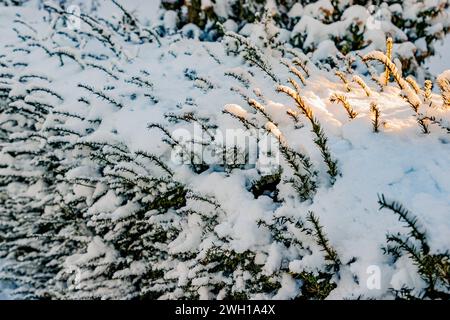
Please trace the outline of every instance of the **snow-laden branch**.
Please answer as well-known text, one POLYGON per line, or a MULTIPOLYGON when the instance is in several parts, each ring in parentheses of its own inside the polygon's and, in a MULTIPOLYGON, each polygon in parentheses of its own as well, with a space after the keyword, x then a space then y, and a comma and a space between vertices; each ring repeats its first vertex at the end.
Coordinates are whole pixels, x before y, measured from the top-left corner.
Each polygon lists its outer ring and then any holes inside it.
POLYGON ((383 53, 379 51, 372 51, 365 55, 363 58, 364 61, 376 60, 384 64, 389 71, 393 76, 398 85, 402 89, 406 96, 406 98, 416 112, 417 112, 421 102, 420 98, 417 95, 406 80, 402 77, 396 65, 383 53))

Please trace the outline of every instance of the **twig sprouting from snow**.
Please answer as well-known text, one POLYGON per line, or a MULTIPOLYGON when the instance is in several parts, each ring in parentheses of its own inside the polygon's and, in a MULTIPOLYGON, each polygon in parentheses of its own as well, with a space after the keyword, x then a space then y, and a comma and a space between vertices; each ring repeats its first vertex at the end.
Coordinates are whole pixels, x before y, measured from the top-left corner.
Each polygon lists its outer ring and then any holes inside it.
POLYGON ((240 70, 229 70, 224 73, 224 75, 229 76, 239 81, 244 87, 248 89, 250 87, 250 83, 249 74, 244 73, 244 71, 240 70))
POLYGON ((419 95, 421 94, 421 90, 419 85, 417 83, 415 79, 410 75, 405 78, 405 79, 411 86, 414 90, 417 95, 419 95))
POLYGON ((372 102, 370 106, 370 110, 373 116, 373 121, 372 119, 373 126, 373 130, 376 134, 377 133, 379 132, 380 122, 380 111, 376 103, 372 102))
POLYGON ((362 78, 357 75, 353 75, 352 80, 354 82, 361 86, 361 87, 365 92, 367 97, 371 96, 371 92, 370 88, 367 85, 362 78))
POLYGON ((354 119, 358 114, 354 111, 350 105, 350 104, 347 99, 344 95, 337 93, 335 93, 330 96, 330 102, 335 103, 333 102, 338 102, 342 104, 346 111, 350 119, 354 119))
POLYGON ((418 123, 421 129, 424 134, 428 134, 430 133, 429 126, 429 122, 430 122, 428 117, 424 116, 418 115, 417 119, 417 123, 418 123))
POLYGON ((316 240, 317 244, 321 247, 325 254, 325 260, 331 262, 333 267, 335 271, 339 270, 340 265, 341 267, 341 262, 336 251, 332 248, 327 237, 324 235, 323 228, 320 224, 319 220, 311 210, 308 214, 307 220, 313 225, 313 233, 312 233, 316 240))
POLYGON ((294 64, 300 67, 305 73, 308 78, 310 76, 310 72, 307 66, 306 67, 306 62, 297 57, 292 60, 293 64, 294 64))
POLYGON ((288 115, 293 119, 295 123, 298 123, 299 121, 299 116, 298 112, 289 108, 286 112, 287 114, 288 115))
POLYGON ((350 88, 348 80, 346 78, 345 74, 342 72, 338 70, 336 72, 335 70, 335 75, 338 76, 338 77, 344 84, 346 91, 349 92, 351 91, 351 88, 350 88))
POLYGON ((246 129, 254 128, 255 130, 257 127, 257 125, 251 122, 247 119, 246 120, 247 113, 248 112, 238 105, 234 104, 227 104, 222 112, 229 115, 234 118, 240 121, 246 129))
MULTIPOLYGON (((389 60, 392 60, 392 55, 393 39, 390 37, 388 37, 386 41, 386 55, 389 60)), ((388 85, 390 77, 390 73, 388 68, 386 65, 385 71, 385 75, 384 84, 387 85, 388 85)))
POLYGON ((403 79, 396 66, 386 55, 379 51, 372 51, 364 56, 363 59, 364 61, 377 60, 383 63, 389 71, 393 76, 395 80, 405 94, 407 100, 416 113, 417 113, 421 103, 420 99, 414 91, 410 86, 407 81, 403 79))
POLYGON ((337 160, 333 159, 327 145, 327 139, 325 135, 321 126, 320 122, 314 117, 312 109, 307 105, 300 95, 299 91, 300 87, 296 81, 290 78, 289 81, 296 89, 295 90, 287 86, 281 85, 277 87, 277 92, 282 92, 291 97, 296 103, 298 108, 301 112, 310 122, 312 126, 312 130, 316 137, 314 141, 316 145, 317 145, 328 168, 327 171, 330 177, 330 183, 334 184, 336 177, 340 174, 338 168, 337 164, 337 160))
POLYGON ((124 108, 124 106, 121 102, 117 101, 113 98, 109 96, 103 92, 99 90, 97 90, 91 86, 83 84, 78 84, 78 87, 82 88, 90 92, 96 96, 102 99, 119 108, 120 109, 124 108))
POLYGON ((293 171, 293 176, 289 177, 286 182, 290 183, 298 195, 301 201, 311 200, 317 189, 316 179, 317 173, 314 169, 313 165, 310 160, 309 156, 294 150, 289 146, 285 137, 276 125, 270 121, 265 124, 265 130, 274 136, 278 140, 280 152, 293 171))
POLYGON ((431 98, 432 87, 433 85, 431 80, 427 79, 424 84, 424 94, 425 102, 428 102, 431 98))
POLYGON ((258 112, 262 114, 269 122, 273 122, 273 121, 269 114, 266 112, 265 107, 254 99, 251 99, 247 101, 249 105, 253 108, 258 112))
POLYGON ((378 91, 383 91, 384 87, 382 82, 381 82, 380 78, 377 73, 377 72, 373 66, 368 63, 368 61, 365 61, 363 56, 358 51, 357 55, 365 65, 370 76, 372 81, 378 86, 378 91))
POLYGON ((450 70, 447 70, 439 75, 437 78, 437 82, 440 89, 443 101, 443 104, 444 108, 450 108, 450 70))
POLYGON ((277 125, 272 122, 268 121, 265 125, 265 129, 270 133, 277 138, 278 142, 279 140, 281 144, 286 145, 286 139, 277 126, 277 125))
POLYGON ((290 67, 289 65, 289 71, 295 75, 302 83, 304 86, 306 83, 306 81, 304 77, 301 73, 296 67, 291 65, 290 67))
POLYGON ((273 72, 269 64, 264 57, 264 55, 259 48, 252 43, 246 38, 240 35, 233 32, 226 32, 225 36, 235 40, 239 46, 238 50, 242 55, 244 59, 252 63, 258 67, 270 77, 274 82, 279 83, 279 80, 273 72))

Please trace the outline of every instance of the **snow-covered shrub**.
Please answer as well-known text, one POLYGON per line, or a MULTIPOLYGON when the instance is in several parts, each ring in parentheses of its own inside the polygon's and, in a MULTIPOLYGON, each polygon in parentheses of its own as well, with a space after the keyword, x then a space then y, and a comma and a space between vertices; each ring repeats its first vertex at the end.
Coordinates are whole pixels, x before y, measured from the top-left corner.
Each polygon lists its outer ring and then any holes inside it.
MULTIPOLYGON (((284 36, 268 16, 249 37, 228 30, 222 42, 200 42, 180 33, 161 36, 127 9, 125 2, 107 1, 82 14, 80 29, 66 28, 71 13, 50 1, 33 15, 9 15, 13 28, 5 28, 5 49, 0 56, 0 279, 8 282, 14 296, 28 298, 125 299, 238 299, 409 298, 416 297, 438 298, 447 295, 448 263, 440 253, 448 249, 446 216, 448 188, 446 169, 448 165, 448 110, 439 95, 421 90, 422 81, 404 77, 395 61, 380 51, 365 52, 361 56, 333 58, 340 70, 316 65, 300 50, 282 41, 284 36), (412 262, 403 248, 391 248, 384 257, 381 247, 386 244, 385 233, 404 231, 388 218, 380 220, 374 197, 377 192, 395 192, 412 204, 435 237, 430 237, 428 253, 419 248, 420 259, 412 262), (375 292, 365 285, 368 266, 376 264, 383 272, 383 284, 375 292), (249 151, 239 145, 239 136, 255 143, 249 151), (384 82, 388 71, 395 81, 384 82), (426 213, 434 204, 438 213, 426 213), (223 140, 231 132, 231 144, 223 140), (262 151, 251 160, 252 151, 262 151), (413 262, 420 262, 420 268, 415 270, 413 262), (357 72, 350 66, 358 62, 357 72)), ((192 1, 191 15, 194 19, 200 1, 192 1)), ((174 9, 183 1, 170 1, 174 9)), ((388 238, 390 246, 397 240, 388 238)))
POLYGON ((66 257, 74 252, 83 240, 83 222, 75 210, 77 202, 68 203, 68 185, 65 180, 65 174, 73 164, 74 155, 70 147, 70 136, 79 135, 78 130, 83 128, 63 127, 69 114, 58 113, 56 109, 66 101, 57 88, 53 88, 53 75, 34 68, 27 60, 27 56, 33 53, 37 59, 45 61, 51 66, 58 68, 63 61, 53 48, 47 47, 48 43, 40 41, 37 30, 21 20, 17 20, 16 34, 20 40, 11 50, 14 54, 6 62, 11 73, 8 77, 8 96, 1 112, 2 135, 1 169, 0 173, 5 213, 2 217, 2 256, 8 261, 3 268, 2 278, 13 281, 17 289, 17 294, 27 298, 53 297, 62 289, 54 281, 55 274, 61 270, 66 257))
POLYGON ((383 194, 379 198, 380 209, 386 208, 390 210, 399 217, 400 221, 405 224, 407 229, 409 230, 408 234, 387 234, 387 245, 384 249, 386 253, 391 255, 398 259, 403 256, 408 256, 415 264, 425 284, 423 291, 416 290, 419 288, 413 288, 405 286, 393 291, 398 297, 410 299, 413 298, 424 298, 449 300, 450 278, 450 254, 448 251, 439 253, 434 253, 430 251, 430 247, 428 243, 428 235, 415 217, 398 202, 387 200, 383 194))
POLYGON ((227 31, 238 32, 243 35, 252 35, 259 22, 269 19, 273 25, 271 29, 277 29, 283 41, 312 54, 315 60, 335 64, 334 56, 360 50, 365 52, 384 49, 384 42, 387 37, 392 37, 394 42, 394 57, 401 61, 403 72, 424 78, 425 74, 419 67, 425 59, 434 53, 434 42, 450 30, 449 3, 445 0, 423 2, 414 0, 402 1, 334 1, 328 0, 308 1, 262 0, 220 0, 214 1, 206 0, 184 1, 162 0, 162 7, 166 10, 164 15, 177 19, 169 25, 176 24, 181 31, 188 26, 195 25, 203 31, 199 33, 200 39, 215 40, 227 31))

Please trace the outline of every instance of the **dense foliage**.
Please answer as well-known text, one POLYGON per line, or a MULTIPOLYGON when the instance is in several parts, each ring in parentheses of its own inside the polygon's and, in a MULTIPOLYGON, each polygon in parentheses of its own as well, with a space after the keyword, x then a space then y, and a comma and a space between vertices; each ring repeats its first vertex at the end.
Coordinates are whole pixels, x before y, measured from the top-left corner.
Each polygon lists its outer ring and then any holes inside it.
MULTIPOLYGON (((335 247, 320 216, 309 209, 319 193, 326 194, 347 174, 331 145, 331 130, 323 111, 302 95, 308 82, 334 81, 330 102, 343 112, 343 123, 358 122, 358 114, 345 95, 351 91, 372 104, 364 119, 368 119, 368 134, 384 140, 391 132, 382 135, 381 91, 390 92, 392 99, 406 107, 408 117, 418 124, 414 134, 438 143, 449 133, 447 99, 449 78, 445 73, 440 77, 441 96, 423 88, 412 78, 406 78, 389 56, 377 50, 363 55, 355 63, 362 72, 359 77, 347 59, 315 65, 298 47, 310 51, 317 49, 297 26, 306 15, 294 16, 293 2, 281 1, 271 15, 254 27, 256 39, 214 26, 231 18, 240 26, 255 22, 259 16, 250 14, 268 8, 262 1, 233 1, 229 17, 222 17, 216 9, 218 3, 192 0, 184 11, 184 1, 163 1, 164 14, 173 9, 179 16, 178 27, 192 23, 221 37, 221 43, 199 43, 179 34, 145 25, 116 1, 107 1, 115 8, 114 15, 100 11, 80 14, 82 31, 66 28, 70 17, 63 4, 46 2, 33 19, 17 16, 14 23, 15 40, 2 46, 0 54, 0 239, 0 278, 14 297, 32 299, 179 299, 183 298, 236 299, 260 298, 325 299, 342 283, 357 287, 360 281, 355 274, 358 259, 335 247), (220 127, 235 127, 261 142, 268 137, 275 137, 274 149, 265 154, 269 167, 248 166, 246 152, 236 147, 222 144, 213 133, 220 127), (143 143, 128 140, 117 132, 131 130, 137 119, 118 128, 113 117, 132 116, 141 109, 147 109, 146 136, 132 136, 143 143), (300 31, 285 44, 271 28, 273 22, 280 27, 300 31), (176 129, 187 129, 198 126, 204 134, 187 140, 176 134, 176 129), (245 213, 237 214, 240 201, 265 206, 266 212, 249 207, 245 213), (197 146, 201 146, 222 161, 207 162, 197 146), (373 60, 379 62, 380 77, 370 64, 373 60), (228 105, 217 105, 224 95, 230 100, 228 105)), ((399 260, 418 269, 412 273, 422 280, 415 288, 387 289, 379 295, 383 298, 449 298, 450 253, 432 249, 428 235, 414 216, 397 203, 380 196, 379 205, 394 212, 406 226, 399 234, 387 234, 385 253, 389 265, 395 269, 399 260)), ((358 29, 351 28, 351 38, 332 39, 343 54, 366 47, 358 29)), ((332 1, 330 11, 321 9, 321 23, 330 24, 343 19, 346 7, 332 1)), ((406 31, 411 42, 426 36, 420 33, 427 27, 418 23, 406 31)), ((348 298, 367 298, 364 291, 355 290, 348 298)), ((427 51, 441 33, 437 32, 427 39, 427 51)), ((393 19, 393 24, 411 26, 402 18, 393 19)), ((418 62, 430 53, 423 51, 414 57, 418 62)), ((437 16, 437 12, 426 12, 425 17, 437 16)))
POLYGON ((221 37, 227 31, 238 31, 248 35, 252 33, 253 24, 263 21, 272 24, 273 34, 283 43, 289 43, 307 53, 314 53, 318 60, 326 60, 337 52, 345 55, 362 50, 383 49, 385 37, 393 37, 396 48, 395 57, 399 59, 405 73, 423 77, 425 72, 419 68, 425 59, 434 53, 434 44, 437 39, 442 39, 450 29, 450 23, 448 17, 450 6, 447 0, 433 1, 344 1, 322 0, 318 1, 268 0, 251 0, 247 1, 235 0, 228 1, 220 0, 193 0, 187 1, 162 0, 162 6, 167 10, 165 15, 172 17, 171 11, 176 13, 176 26, 187 34, 206 40, 214 40, 221 37), (194 27, 201 29, 196 32, 194 27))

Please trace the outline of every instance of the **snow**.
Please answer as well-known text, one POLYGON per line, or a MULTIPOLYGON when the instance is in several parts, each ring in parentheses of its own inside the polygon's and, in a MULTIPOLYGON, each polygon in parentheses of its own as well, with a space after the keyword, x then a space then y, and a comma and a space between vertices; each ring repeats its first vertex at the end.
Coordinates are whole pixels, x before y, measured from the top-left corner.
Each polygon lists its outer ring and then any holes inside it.
POLYGON ((296 297, 297 292, 300 285, 289 275, 285 274, 282 279, 281 284, 282 285, 278 292, 274 297, 274 299, 279 300, 286 300, 291 299, 296 297))
POLYGON ((427 60, 426 66, 432 74, 436 76, 445 70, 449 68, 448 57, 450 53, 450 35, 447 35, 445 38, 439 41, 435 45, 435 54, 429 58, 427 60))
POLYGON ((270 122, 267 122, 265 126, 266 129, 270 132, 278 139, 281 141, 284 141, 284 138, 281 132, 274 123, 270 122))
POLYGON ((233 114, 237 116, 238 117, 245 118, 247 114, 247 111, 243 109, 240 105, 234 104, 227 104, 226 106, 225 104, 224 110, 233 114))
MULTIPOLYGON (((75 110, 87 120, 102 119, 95 132, 80 137, 76 142, 105 142, 123 146, 128 154, 142 150, 162 156, 175 173, 173 179, 182 182, 200 194, 208 195, 220 204, 220 215, 214 229, 219 238, 226 238, 229 248, 239 253, 249 250, 257 252, 255 261, 267 275, 278 273, 286 260, 290 272, 312 271, 316 273, 325 262, 321 251, 300 257, 272 239, 270 233, 258 225, 258 221, 286 215, 303 220, 307 212, 312 211, 318 216, 331 243, 342 261, 357 260, 343 274, 329 298, 340 299, 359 296, 390 299, 389 288, 400 289, 404 284, 420 290, 424 285, 412 261, 403 257, 393 265, 380 249, 386 242, 386 234, 406 231, 392 213, 378 211, 377 195, 382 193, 394 198, 413 212, 428 233, 431 251, 442 252, 450 247, 450 173, 448 166, 450 160, 449 135, 436 125, 430 124, 430 134, 422 134, 414 111, 401 95, 405 94, 419 111, 449 121, 449 111, 441 108, 442 100, 437 90, 431 95, 432 108, 401 78, 398 84, 392 81, 381 93, 370 78, 362 75, 352 77, 366 83, 371 93, 369 98, 354 82, 349 84, 351 89, 348 93, 333 73, 315 69, 299 93, 287 85, 287 79, 292 76, 276 54, 266 53, 267 62, 282 81, 282 88, 293 96, 300 94, 323 127, 332 156, 337 159, 341 175, 330 185, 321 153, 314 144, 310 126, 306 118, 300 116, 302 126, 295 126, 286 114, 287 109, 296 107, 292 99, 276 92, 276 84, 254 64, 250 66, 239 56, 227 55, 224 42, 199 44, 199 27, 187 24, 182 31, 188 38, 177 34, 161 39, 162 45, 148 44, 118 43, 131 54, 126 58, 105 62, 105 69, 116 75, 116 80, 100 69, 81 68, 83 50, 99 53, 108 51, 98 45, 88 44, 81 50, 64 45, 54 50, 73 52, 81 64, 68 59, 62 67, 38 50, 27 54, 17 53, 16 59, 29 62, 39 74, 52 77, 51 88, 63 96, 63 100, 37 91, 23 101, 43 99, 55 106, 55 111, 75 110), (281 184, 278 189, 283 202, 276 203, 267 195, 253 196, 248 187, 253 181, 272 172, 260 172, 261 163, 228 171, 213 166, 198 175, 182 164, 171 162, 171 151, 162 140, 163 134, 156 129, 148 130, 149 123, 164 123, 176 137, 191 135, 196 139, 204 139, 208 149, 218 145, 196 131, 190 122, 169 123, 163 115, 173 112, 178 114, 194 112, 197 117, 206 118, 220 130, 242 129, 240 122, 222 111, 258 123, 278 140, 299 152, 306 154, 319 172, 317 192, 312 200, 301 202, 288 184, 281 184), (359 116, 351 121, 341 106, 330 102, 329 97, 336 92, 343 93, 359 116), (376 265, 381 271, 381 289, 373 291, 366 286, 367 270, 376 265), (123 81, 142 75, 142 69, 149 70, 145 77, 153 84, 152 89, 144 90, 123 81), (376 102, 381 112, 382 126, 379 133, 373 133, 370 102, 376 102), (78 83, 88 84, 119 103, 113 105, 106 99, 87 93, 78 83), (236 87, 247 96, 254 97, 255 111, 249 106, 236 87), (89 97, 91 107, 86 107, 76 99, 83 96, 89 97), (144 95, 150 92, 158 99, 153 103, 144 95), (230 72, 244 78, 245 88, 230 72), (359 285, 352 283, 352 276, 362 279, 359 285), (274 121, 267 121, 263 114, 268 114, 274 121)), ((292 34, 307 33, 306 44, 320 43, 312 59, 317 61, 337 53, 329 34, 340 35, 351 20, 367 20, 361 7, 345 12, 346 22, 338 26, 326 26, 315 18, 332 9, 330 1, 322 0, 304 7, 295 6, 288 15, 301 17, 292 34)), ((74 186, 72 192, 79 197, 86 197, 89 208, 82 216, 94 223, 100 220, 110 220, 119 227, 122 219, 130 218, 140 210, 140 205, 99 183, 96 189, 74 186)), ((83 273, 79 266, 98 258, 107 263, 113 263, 120 254, 114 247, 111 234, 93 236, 85 251, 68 257, 65 264, 68 271, 76 272, 74 287, 93 274, 83 273)), ((179 222, 182 231, 168 245, 169 254, 200 252, 218 239, 205 235, 200 214, 192 214, 179 222)), ((195 266, 175 259, 173 269, 164 277, 176 279, 180 287, 190 282, 199 288, 200 299, 214 297, 207 287, 208 278, 194 277, 195 266)), ((290 299, 296 297, 302 284, 285 271, 281 273, 281 287, 270 299, 290 299)), ((157 20, 157 15, 149 16, 145 13, 157 11, 158 1, 127 1, 127 7, 148 25, 157 20)), ((448 57, 450 39, 446 38, 437 55, 428 61, 429 70, 436 75, 450 68, 448 57)), ((14 10, 0 10, 0 29, 5 31, 1 44, 17 42, 11 28, 14 10)), ((66 173, 68 179, 97 176, 96 171, 85 158, 81 164, 66 173)), ((115 272, 115 279, 144 274, 148 265, 140 261, 133 261, 128 268, 115 272)), ((411 56, 414 49, 424 45, 407 43, 394 45, 394 51, 404 57, 411 56)), ((234 270, 234 289, 237 293, 244 288, 247 275, 241 270, 234 270)), ((176 12, 166 11, 163 18, 166 28, 176 29, 176 12)), ((39 83, 22 86, 14 79, 12 95, 20 95, 39 83)), ((224 2, 203 1, 202 6, 211 6, 226 13, 224 2)), ((386 57, 380 51, 372 51, 365 56, 387 63, 386 57)), ((239 33, 255 37, 254 26, 249 25, 239 33)), ((28 7, 21 12, 29 19, 39 21, 28 7)), ((85 130, 79 120, 65 126, 85 130)), ((237 30, 236 26, 230 21, 224 25, 227 30, 237 30)), ((11 165, 11 160, 2 153, 2 162, 11 165)), ((195 208, 195 202, 187 200, 186 208, 195 208)), ((3 175, 11 172, 10 167, 0 170, 3 175)), ((38 175, 38 172, 23 172, 24 175, 38 175)), ((96 274, 103 274, 104 269, 96 269, 96 274)), ((151 174, 142 167, 142 175, 151 174)), ((286 173, 291 169, 283 163, 286 173)))
POLYGON ((289 17, 300 17, 303 13, 303 6, 299 3, 295 3, 291 9, 288 14, 289 17))

